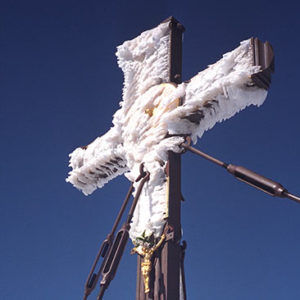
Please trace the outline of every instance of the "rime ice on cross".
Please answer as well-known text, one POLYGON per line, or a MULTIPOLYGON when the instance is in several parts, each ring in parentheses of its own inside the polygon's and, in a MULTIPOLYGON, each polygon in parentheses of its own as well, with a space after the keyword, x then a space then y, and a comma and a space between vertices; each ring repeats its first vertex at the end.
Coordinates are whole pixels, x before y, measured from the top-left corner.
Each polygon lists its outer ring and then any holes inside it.
POLYGON ((115 177, 124 173, 129 180, 133 181, 138 177, 140 164, 144 162, 144 168, 150 172, 150 181, 146 183, 136 208, 130 230, 130 236, 133 241, 142 234, 160 236, 165 222, 166 204, 166 181, 165 168, 168 158, 167 151, 181 152, 180 144, 184 141, 180 135, 187 134, 191 136, 194 142, 207 130, 211 128, 217 123, 229 118, 251 104, 259 106, 263 103, 267 95, 268 77, 264 73, 272 71, 272 61, 266 61, 258 56, 260 47, 264 47, 268 50, 269 45, 260 43, 257 39, 249 39, 241 42, 239 47, 232 51, 227 53, 217 62, 195 76, 187 82, 177 85, 168 83, 169 75, 169 51, 170 35, 169 20, 154 28, 144 32, 133 40, 127 41, 117 48, 118 65, 124 72, 123 100, 120 104, 120 109, 114 114, 113 125, 107 133, 99 137, 86 147, 78 148, 70 155, 70 165, 72 169, 67 180, 86 195, 90 194, 115 177))

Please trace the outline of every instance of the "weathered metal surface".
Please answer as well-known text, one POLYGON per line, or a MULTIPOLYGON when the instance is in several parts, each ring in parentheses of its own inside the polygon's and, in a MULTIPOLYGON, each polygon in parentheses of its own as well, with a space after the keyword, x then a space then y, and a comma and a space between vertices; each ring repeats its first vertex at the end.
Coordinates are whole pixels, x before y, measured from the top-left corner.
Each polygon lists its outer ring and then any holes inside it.
MULTIPOLYGON (((152 271, 150 282, 150 292, 145 295, 141 271, 141 266, 142 259, 138 257, 137 281, 136 300, 179 300, 180 272, 180 264, 181 250, 179 242, 181 237, 181 228, 180 215, 182 195, 181 194, 181 155, 169 151, 169 159, 166 172, 168 179, 168 209, 167 226, 173 229, 167 235, 166 241, 154 259, 154 267, 152 271)), ((185 29, 175 18, 171 17, 163 22, 170 22, 170 33, 171 37, 170 46, 169 75, 169 81, 177 84, 181 83, 182 65, 182 34, 185 29)))
MULTIPOLYGON (((165 300, 179 300, 180 294, 180 263, 181 249, 180 247, 181 231, 181 156, 172 152, 169 152, 169 158, 166 172, 168 177, 168 215, 166 227, 172 228, 171 237, 172 238, 168 238, 161 252, 161 262, 162 284, 164 293, 163 295, 165 300)), ((170 81, 179 84, 182 80, 182 35, 185 29, 176 19, 172 18, 170 22, 171 33, 170 52, 170 81)))
POLYGON ((104 292, 107 288, 111 281, 114 277, 116 273, 119 264, 125 249, 129 236, 130 223, 138 200, 140 196, 142 189, 146 181, 149 180, 150 173, 148 172, 144 173, 141 168, 141 174, 138 178, 137 181, 142 178, 138 188, 132 204, 127 218, 123 226, 119 231, 106 259, 101 275, 102 275, 102 279, 100 285, 100 292, 97 299, 100 300, 102 299, 104 292))
POLYGON ((272 47, 269 43, 270 42, 262 42, 257 38, 252 38, 251 41, 253 48, 253 62, 255 66, 261 66, 261 71, 251 76, 252 81, 259 87, 266 89, 268 89, 271 83, 271 75, 274 71, 274 55, 272 47))
POLYGON ((170 57, 169 66, 169 81, 178 84, 182 82, 182 35, 185 30, 185 29, 182 24, 179 23, 174 17, 170 17, 169 19, 170 21, 169 25, 171 30, 170 35, 171 33, 170 48, 170 54, 169 59, 170 57))
POLYGON ((168 234, 168 238, 161 252, 161 264, 165 299, 170 300, 179 300, 180 274, 180 264, 181 250, 180 246, 181 232, 181 159, 180 155, 169 152, 169 159, 167 169, 168 182, 169 186, 168 203, 168 211, 167 226, 173 229, 168 234))
POLYGON ((201 151, 191 146, 191 139, 188 135, 186 138, 186 143, 184 143, 181 145, 185 150, 189 150, 189 151, 194 153, 216 164, 222 167, 227 168, 228 165, 225 163, 209 155, 208 154, 201 151))
POLYGON ((190 139, 188 138, 188 144, 183 143, 182 146, 185 150, 188 150, 224 168, 237 179, 246 183, 251 186, 256 188, 270 195, 283 198, 288 198, 299 203, 300 203, 300 198, 288 192, 288 190, 279 183, 261 175, 254 172, 242 166, 232 165, 234 164, 228 164, 217 159, 195 148, 190 146, 189 143, 190 139))
POLYGON ((133 191, 133 185, 132 183, 124 200, 121 208, 115 221, 111 231, 107 236, 105 240, 101 244, 99 252, 98 252, 87 279, 85 284, 85 288, 84 295, 83 299, 86 300, 88 296, 94 289, 99 279, 109 251, 112 245, 114 239, 114 235, 117 227, 128 203, 133 191), (95 270, 98 264, 101 257, 103 257, 103 259, 102 263, 99 268, 99 270, 95 272, 95 270))

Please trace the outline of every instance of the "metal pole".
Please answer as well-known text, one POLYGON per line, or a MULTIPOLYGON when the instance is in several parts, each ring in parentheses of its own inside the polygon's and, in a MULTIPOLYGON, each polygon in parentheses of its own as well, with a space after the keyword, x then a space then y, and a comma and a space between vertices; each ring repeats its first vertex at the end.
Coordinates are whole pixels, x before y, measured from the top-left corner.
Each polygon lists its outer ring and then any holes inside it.
POLYGON ((279 197, 284 198, 288 198, 300 204, 300 197, 292 194, 284 187, 279 183, 261 175, 254 172, 244 167, 226 163, 219 160, 195 148, 190 146, 191 138, 186 136, 187 144, 183 143, 182 146, 185 150, 188 150, 224 168, 239 180, 244 182, 270 195, 279 197))
MULTIPOLYGON (((142 259, 138 257, 136 300, 179 300, 180 284, 180 271, 181 249, 180 245, 181 233, 181 223, 180 219, 181 201, 181 155, 169 151, 169 158, 166 170, 168 189, 168 215, 166 219, 167 224, 172 230, 171 234, 167 235, 167 239, 162 248, 160 253, 154 259, 154 264, 151 279, 151 292, 147 294, 144 293, 144 289, 140 266, 142 259)), ((182 35, 184 28, 175 18, 171 17, 163 22, 169 22, 170 30, 170 40, 169 81, 177 84, 181 83, 182 67, 182 35)))

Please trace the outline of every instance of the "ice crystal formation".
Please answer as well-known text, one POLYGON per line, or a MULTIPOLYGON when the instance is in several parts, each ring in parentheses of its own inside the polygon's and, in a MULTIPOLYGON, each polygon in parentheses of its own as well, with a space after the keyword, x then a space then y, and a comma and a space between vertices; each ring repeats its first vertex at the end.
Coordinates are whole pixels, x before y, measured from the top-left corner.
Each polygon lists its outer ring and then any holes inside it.
POLYGON ((144 163, 144 169, 150 172, 150 179, 145 185, 139 200, 131 223, 130 236, 133 241, 145 234, 160 237, 163 228, 166 206, 166 181, 165 168, 168 157, 167 151, 181 152, 180 144, 184 141, 180 135, 187 134, 191 136, 194 143, 202 136, 205 131, 213 127, 217 123, 229 118, 249 105, 261 106, 266 97, 268 91, 253 84, 250 76, 260 71, 260 66, 254 66, 253 59, 253 47, 250 39, 244 41, 234 50, 225 54, 220 60, 195 76, 187 82, 177 85, 169 83, 169 49, 170 35, 169 22, 161 24, 155 28, 144 32, 136 38, 125 42, 117 48, 118 65, 124 73, 123 99, 120 103, 120 107, 113 117, 113 125, 106 134, 96 139, 86 147, 75 149, 70 155, 70 165, 72 169, 67 180, 86 195, 90 194, 118 175, 124 174, 132 182, 138 177, 140 164, 144 163))

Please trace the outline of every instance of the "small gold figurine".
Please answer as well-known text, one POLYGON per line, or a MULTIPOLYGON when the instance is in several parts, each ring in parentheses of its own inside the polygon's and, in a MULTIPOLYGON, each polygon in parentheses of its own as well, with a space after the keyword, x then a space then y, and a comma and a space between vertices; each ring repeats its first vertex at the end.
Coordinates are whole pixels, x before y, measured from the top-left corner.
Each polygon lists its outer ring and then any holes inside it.
POLYGON ((142 247, 142 249, 139 248, 141 247, 136 247, 131 250, 131 254, 137 253, 138 254, 143 257, 143 261, 141 264, 141 271, 143 276, 144 282, 144 289, 145 293, 149 293, 150 291, 149 285, 150 273, 152 269, 152 264, 151 259, 154 253, 161 245, 165 239, 165 234, 162 234, 162 235, 158 243, 154 246, 150 248, 142 247))

